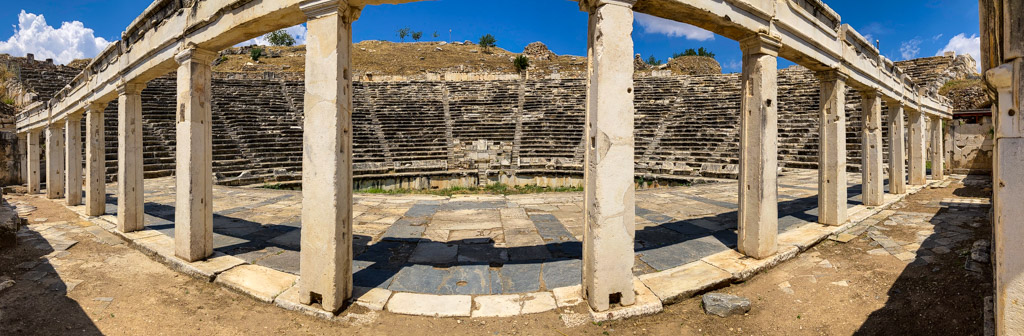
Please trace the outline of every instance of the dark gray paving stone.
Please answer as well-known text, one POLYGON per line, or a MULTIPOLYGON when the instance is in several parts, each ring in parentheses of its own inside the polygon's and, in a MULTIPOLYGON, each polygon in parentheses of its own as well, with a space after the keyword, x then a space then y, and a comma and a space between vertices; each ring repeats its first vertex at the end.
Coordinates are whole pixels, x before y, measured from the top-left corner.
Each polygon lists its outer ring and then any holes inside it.
POLYGON ((507 207, 507 202, 503 201, 454 201, 452 202, 447 202, 440 206, 440 210, 474 210, 497 209, 507 207))
POLYGON ((490 268, 491 280, 491 288, 493 294, 508 294, 534 292, 540 290, 540 279, 542 263, 526 263, 522 264, 507 264, 500 268, 490 268))
POLYGON ((550 214, 532 214, 528 216, 534 224, 543 240, 549 243, 553 243, 577 241, 575 238, 556 217, 550 214))
POLYGON ((290 194, 286 194, 275 197, 249 205, 227 209, 215 212, 215 215, 222 215, 222 216, 244 211, 248 211, 256 208, 272 204, 288 199, 295 195, 290 194))
POLYGON ((738 205, 733 202, 726 202, 712 199, 701 196, 694 195, 686 193, 679 193, 680 196, 686 198, 707 204, 728 209, 738 209, 738 205))
POLYGON ((388 228, 388 229, 382 236, 381 240, 390 241, 395 241, 418 242, 421 238, 427 226, 416 226, 404 225, 400 223, 396 223, 388 228))
POLYGON ((447 269, 436 268, 428 265, 411 265, 401 269, 388 287, 389 290, 397 291, 423 293, 434 294, 439 294, 440 288, 449 274, 447 269))
POLYGON ((404 215, 404 217, 417 218, 424 218, 433 216, 437 212, 440 207, 439 204, 430 203, 426 203, 421 201, 413 205, 404 215))
POLYGON ((675 231, 660 227, 648 227, 635 232, 635 241, 644 248, 651 248, 679 242, 685 240, 685 236, 675 231))
POLYGON ((541 260, 550 259, 552 256, 546 246, 523 246, 519 247, 514 247, 508 248, 508 252, 509 260, 514 261, 541 260))
POLYGON ((461 264, 489 264, 494 263, 505 264, 509 259, 508 250, 504 248, 497 248, 492 245, 482 244, 473 244, 471 245, 460 245, 458 249, 458 254, 457 261, 461 264))
POLYGON ((299 275, 300 253, 297 251, 283 250, 278 253, 266 257, 256 262, 257 265, 269 267, 273 269, 292 274, 299 275))
POLYGON ((671 222, 675 220, 673 217, 665 215, 655 211, 639 207, 635 207, 635 214, 640 217, 653 223, 661 224, 671 222))
POLYGON ((397 274, 398 270, 374 268, 365 268, 354 272, 353 277, 354 286, 377 288, 388 288, 392 283, 397 274))
POLYGON ((469 295, 491 294, 491 288, 489 267, 486 265, 463 265, 449 268, 447 277, 440 286, 437 294, 448 295, 454 294, 469 295))
POLYGON ((418 244, 408 259, 410 263, 443 264, 450 264, 455 262, 458 254, 459 246, 455 244, 434 242, 424 242, 418 244))
POLYGON ((288 248, 293 249, 297 251, 301 248, 301 230, 294 230, 278 236, 267 241, 267 243, 277 245, 288 248))
POLYGON ((563 260, 549 261, 544 263, 542 270, 543 278, 546 289, 550 290, 556 288, 576 285, 581 283, 582 275, 582 261, 578 259, 565 259, 563 260))

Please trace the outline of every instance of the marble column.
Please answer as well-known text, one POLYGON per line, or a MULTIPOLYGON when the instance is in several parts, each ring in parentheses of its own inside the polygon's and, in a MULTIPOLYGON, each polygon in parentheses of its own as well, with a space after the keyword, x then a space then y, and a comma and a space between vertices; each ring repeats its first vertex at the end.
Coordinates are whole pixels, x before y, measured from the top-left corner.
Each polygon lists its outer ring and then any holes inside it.
POLYGON ((634 262, 635 211, 634 170, 633 41, 631 36, 634 18, 632 8, 636 0, 585 0, 579 2, 581 10, 589 13, 588 46, 588 65, 585 132, 587 141, 585 156, 584 195, 584 227, 582 283, 583 294, 594 311, 607 311, 613 304, 632 305, 635 301, 632 269, 634 262))
POLYGON ((19 164, 18 170, 19 168, 18 181, 21 183, 27 183, 28 177, 28 162, 26 153, 27 147, 27 142, 28 132, 20 132, 16 133, 17 141, 16 149, 17 153, 16 158, 20 165, 19 164))
POLYGON ((931 138, 931 175, 933 180, 940 180, 944 179, 944 151, 943 122, 941 118, 937 117, 930 117, 931 124, 930 128, 931 138))
POLYGON ((910 125, 908 138, 910 143, 908 152, 909 180, 910 185, 923 185, 927 183, 926 174, 926 155, 925 116, 922 112, 915 110, 908 110, 908 117, 910 125))
POLYGON ((64 154, 65 156, 64 129, 64 120, 51 122, 46 131, 46 181, 47 189, 46 196, 50 199, 64 198, 65 167, 64 154))
POLYGON ((761 34, 739 41, 743 53, 740 140, 740 159, 738 216, 738 249, 742 254, 761 259, 777 253, 778 219, 777 178, 778 164, 778 116, 777 57, 781 42, 779 37, 761 34))
POLYGON ((352 40, 352 23, 358 19, 362 7, 349 7, 346 1, 315 0, 302 2, 300 7, 307 16, 307 33, 304 106, 305 110, 303 150, 302 198, 303 196, 299 292, 301 303, 309 304, 319 301, 324 310, 337 311, 352 294, 352 187, 352 62, 351 58, 352 40))
POLYGON ((905 138, 906 134, 904 116, 904 110, 901 102, 894 100, 888 100, 887 105, 889 110, 888 119, 889 139, 888 137, 890 151, 889 154, 889 193, 894 194, 902 194, 906 193, 906 171, 905 167, 906 147, 905 138))
POLYGON ((177 76, 177 89, 178 117, 176 131, 176 192, 175 215, 175 253, 177 257, 190 262, 206 258, 213 253, 213 228, 212 133, 211 88, 212 62, 217 56, 216 52, 191 47, 179 53, 175 58, 179 65, 177 76))
POLYGON ((819 119, 819 187, 818 202, 819 210, 818 219, 819 223, 827 225, 843 225, 847 219, 847 186, 846 163, 846 130, 845 113, 846 75, 837 70, 820 72, 817 74, 821 84, 821 97, 819 119))
POLYGON ((119 231, 124 233, 137 231, 144 228, 144 178, 141 91, 146 87, 145 83, 129 83, 118 86, 118 175, 117 188, 118 208, 117 215, 119 231))
POLYGON ((102 216, 106 210, 106 159, 105 136, 104 113, 107 103, 92 103, 88 105, 86 112, 86 122, 87 126, 86 143, 86 193, 85 197, 86 215, 91 216, 102 216))
POLYGON ((39 130, 30 130, 27 132, 26 147, 26 182, 29 195, 30 194, 37 194, 41 192, 40 183, 41 185, 40 176, 41 165, 40 156, 40 137, 39 130))
POLYGON ((882 136, 881 96, 877 90, 862 91, 862 135, 861 158, 862 192, 862 203, 867 206, 878 206, 884 203, 883 149, 882 136))
POLYGON ((82 205, 83 172, 82 159, 82 149, 81 126, 82 113, 80 112, 69 114, 67 118, 67 126, 65 130, 66 156, 66 172, 65 185, 66 203, 70 206, 82 205))

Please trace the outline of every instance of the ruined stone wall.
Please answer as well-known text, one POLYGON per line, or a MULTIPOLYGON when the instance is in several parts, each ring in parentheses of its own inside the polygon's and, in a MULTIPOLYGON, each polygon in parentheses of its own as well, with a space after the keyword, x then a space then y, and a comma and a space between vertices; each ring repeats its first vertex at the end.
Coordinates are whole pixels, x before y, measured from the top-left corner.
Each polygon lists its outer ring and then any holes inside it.
POLYGON ((992 168, 994 144, 993 139, 993 126, 991 117, 984 117, 977 123, 968 123, 964 120, 958 119, 953 120, 949 128, 950 132, 946 146, 951 158, 947 164, 949 169, 955 174, 983 174, 991 172, 992 168))

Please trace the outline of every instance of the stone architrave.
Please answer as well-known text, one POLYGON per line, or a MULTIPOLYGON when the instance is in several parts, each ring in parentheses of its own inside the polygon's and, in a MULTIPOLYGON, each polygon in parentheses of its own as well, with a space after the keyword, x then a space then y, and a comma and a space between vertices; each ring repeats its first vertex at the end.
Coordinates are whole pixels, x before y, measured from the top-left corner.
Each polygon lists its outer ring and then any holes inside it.
POLYGON ((50 199, 58 199, 64 197, 64 185, 65 179, 64 175, 65 163, 64 157, 65 149, 63 130, 64 126, 64 120, 52 122, 46 129, 46 165, 47 189, 46 196, 50 199))
POLYGON ((880 206, 884 201, 883 151, 881 101, 882 95, 876 90, 862 91, 862 136, 861 159, 862 191, 862 203, 867 206, 880 206))
POLYGON ((41 184, 40 177, 41 162, 40 159, 40 135, 38 130, 30 130, 27 132, 26 149, 26 169, 27 175, 26 180, 28 192, 30 194, 37 194, 41 191, 40 184, 41 184))
POLYGON ((819 118, 819 142, 819 189, 818 202, 819 210, 818 219, 819 223, 827 225, 843 225, 847 219, 847 192, 845 98, 847 76, 838 70, 817 72, 821 85, 821 98, 819 118))
POLYGON ((213 253, 213 229, 212 112, 211 108, 212 94, 211 90, 212 62, 219 55, 215 52, 196 48, 189 48, 180 52, 175 58, 179 65, 177 75, 177 87, 176 160, 175 245, 175 255, 179 258, 191 262, 206 258, 213 253))
POLYGON ((105 187, 106 177, 106 160, 104 114, 107 103, 92 103, 87 106, 86 117, 86 179, 85 211, 87 216, 102 216, 106 210, 106 191, 105 187))
POLYGON ((144 179, 141 92, 147 86, 143 83, 120 84, 117 89, 119 94, 118 109, 118 170, 117 193, 118 203, 117 220, 118 230, 125 233, 137 231, 144 228, 144 179))
POLYGON ((1024 57, 987 71, 986 80, 997 90, 997 104, 994 113, 994 127, 995 149, 993 169, 993 225, 995 273, 995 322, 997 335, 1024 335, 1024 257, 1024 245, 1020 242, 1024 234, 1024 163, 1024 71, 1024 57))
POLYGON ((765 34, 759 34, 740 41, 743 53, 740 144, 740 157, 738 227, 738 249, 742 254, 761 259, 777 253, 778 219, 777 182, 778 158, 778 116, 777 57, 781 42, 779 38, 765 34))
POLYGON ((612 304, 633 305, 635 297, 632 269, 634 262, 635 208, 634 169, 633 42, 631 36, 634 18, 632 8, 636 0, 585 0, 579 2, 581 10, 589 13, 587 94, 585 131, 587 144, 585 153, 584 230, 582 282, 583 293, 591 308, 598 312, 608 310, 612 304))
POLYGON ((942 119, 938 117, 932 117, 931 120, 930 132, 931 138, 931 175, 933 180, 940 180, 944 179, 944 154, 943 145, 944 141, 943 132, 944 128, 942 119))
POLYGON ((926 172, 926 157, 925 114, 916 110, 908 110, 908 117, 910 125, 908 130, 909 134, 908 136, 910 144, 908 154, 909 158, 908 162, 909 178, 910 185, 923 185, 927 183, 926 172))
POLYGON ((78 113, 69 114, 67 118, 67 126, 65 130, 66 158, 65 192, 67 205, 72 206, 82 205, 82 199, 83 172, 82 161, 82 148, 81 125, 82 114, 80 110, 78 113))
POLYGON ((902 194, 906 193, 906 183, 905 154, 906 150, 905 135, 906 135, 904 117, 904 110, 901 102, 893 100, 888 100, 887 105, 889 110, 888 119, 889 139, 888 137, 890 151, 889 154, 889 192, 892 194, 902 194))
POLYGON ((324 310, 337 311, 352 294, 352 187, 352 71, 351 67, 352 25, 361 12, 361 7, 351 7, 344 1, 317 1, 304 1, 300 6, 307 16, 307 33, 304 111, 302 195, 303 199, 300 266, 299 295, 302 303, 310 304, 319 300, 324 310))

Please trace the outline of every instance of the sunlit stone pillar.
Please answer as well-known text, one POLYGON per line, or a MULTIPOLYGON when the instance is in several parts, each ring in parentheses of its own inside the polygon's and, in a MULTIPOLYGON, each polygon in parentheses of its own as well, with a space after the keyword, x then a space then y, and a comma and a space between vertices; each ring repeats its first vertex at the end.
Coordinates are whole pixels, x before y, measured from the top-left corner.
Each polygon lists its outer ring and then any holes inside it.
POLYGON ((46 130, 46 165, 47 189, 46 196, 50 199, 56 199, 64 197, 65 168, 64 157, 65 147, 63 130, 64 126, 64 120, 56 121, 51 123, 46 130))
POLYGON ((909 128, 909 140, 910 144, 909 149, 909 181, 910 185, 922 185, 926 184, 926 157, 925 114, 916 110, 908 110, 909 128))
POLYGON ((40 192, 40 171, 41 167, 40 154, 40 135, 38 130, 30 130, 27 132, 26 147, 26 182, 29 195, 30 194, 36 194, 40 192))
POLYGON ((118 223, 118 231, 126 233, 144 229, 144 180, 141 93, 146 85, 142 83, 129 83, 118 86, 119 99, 118 104, 118 175, 117 187, 118 209, 117 215, 118 223))
POLYGON ((936 116, 930 118, 931 126, 930 125, 931 141, 931 175, 933 180, 940 180, 944 179, 944 153, 943 149, 944 145, 943 128, 944 130, 942 118, 936 116))
POLYGON ((177 92, 178 116, 176 132, 176 190, 175 217, 175 253, 177 257, 191 262, 205 258, 213 253, 212 168, 212 137, 211 84, 212 62, 218 53, 202 49, 190 48, 179 53, 175 58, 179 65, 177 76, 177 92))
POLYGON ((817 74, 821 84, 821 97, 819 119, 819 193, 818 198, 819 212, 818 217, 819 223, 827 225, 843 225, 847 218, 846 136, 845 105, 846 82, 847 76, 838 70, 820 72, 817 74))
POLYGON ((905 129, 904 114, 903 106, 901 102, 893 100, 888 100, 887 104, 889 111, 888 118, 889 140, 889 189, 891 194, 901 194, 906 193, 905 152, 905 137, 906 133, 905 129))
POLYGON ((352 71, 351 66, 352 24, 359 16, 361 8, 347 6, 347 1, 317 1, 304 1, 300 6, 307 16, 307 36, 304 104, 305 108, 302 189, 303 205, 301 214, 302 218, 299 294, 302 302, 308 305, 319 300, 324 310, 337 311, 352 294, 352 127, 351 123, 352 105, 352 71))
MULTIPOLYGON (((1022 114, 1024 110, 1024 57, 987 71, 985 80, 997 90, 997 107, 994 112, 994 123, 995 151, 993 165, 993 209, 994 221, 993 225, 995 272, 996 289, 995 294, 995 318, 997 335, 1024 335, 1024 256, 1024 244, 1021 244, 1024 233, 1024 163, 1024 122, 1022 114)), ((1021 51, 1024 52, 1024 41, 1021 41, 1021 51)), ((1024 7, 1024 3, 1018 2, 1019 6, 1024 7)))
POLYGON ((580 9, 589 13, 588 66, 585 133, 587 141, 585 158, 584 229, 582 282, 583 294, 594 311, 608 310, 612 304, 631 305, 635 302, 632 269, 634 262, 635 209, 634 196, 634 170, 633 41, 631 37, 633 18, 632 6, 636 0, 580 0, 580 9))
POLYGON ((778 155, 777 145, 778 121, 777 55, 781 43, 779 38, 765 34, 758 34, 740 42, 743 55, 741 107, 739 196, 738 249, 742 254, 761 259, 772 255, 777 252, 778 216, 777 185, 778 155))
POLYGON ((862 135, 861 158, 862 192, 862 203, 867 206, 878 206, 884 202, 884 193, 882 127, 881 106, 881 94, 876 90, 862 91, 862 135))
POLYGON ((106 159, 104 113, 107 103, 92 103, 87 107, 86 114, 87 133, 86 138, 86 193, 85 197, 86 215, 91 216, 102 216, 106 210, 106 159))
POLYGON ((77 113, 69 114, 67 120, 67 126, 65 130, 66 154, 66 175, 65 182, 66 193, 66 203, 70 206, 82 205, 82 180, 83 176, 82 157, 81 123, 82 115, 81 110, 77 113))

